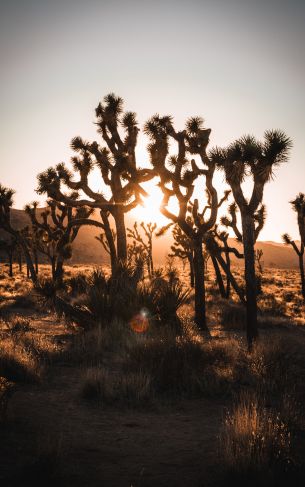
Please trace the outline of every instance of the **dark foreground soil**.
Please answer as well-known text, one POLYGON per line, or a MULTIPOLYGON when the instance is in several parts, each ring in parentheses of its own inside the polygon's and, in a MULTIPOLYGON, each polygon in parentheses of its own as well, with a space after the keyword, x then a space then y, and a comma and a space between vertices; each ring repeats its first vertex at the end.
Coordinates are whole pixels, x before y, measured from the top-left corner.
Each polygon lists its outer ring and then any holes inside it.
MULTIPOLYGON (((212 467, 217 459, 217 440, 224 406, 216 401, 204 400, 183 401, 178 404, 157 406, 156 410, 147 411, 121 410, 117 408, 102 408, 83 401, 80 397, 80 385, 82 369, 62 363, 52 366, 42 384, 18 386, 9 403, 7 420, 1 427, 0 456, 0 486, 40 486, 107 487, 196 487, 208 485, 212 467)), ((64 327, 54 323, 53 330, 62 337, 64 327)), ((50 326, 46 317, 43 324, 50 326)))

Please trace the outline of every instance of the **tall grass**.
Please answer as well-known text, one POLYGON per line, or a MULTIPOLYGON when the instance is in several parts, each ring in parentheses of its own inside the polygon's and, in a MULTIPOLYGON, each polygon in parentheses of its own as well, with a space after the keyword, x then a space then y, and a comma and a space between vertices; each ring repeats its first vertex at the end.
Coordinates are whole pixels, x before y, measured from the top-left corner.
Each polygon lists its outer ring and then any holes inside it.
POLYGON ((266 409, 257 396, 252 394, 244 394, 231 412, 226 415, 220 439, 220 464, 230 479, 236 485, 242 485, 244 481, 249 485, 277 485, 281 476, 290 470, 292 466, 291 453, 291 436, 287 426, 282 420, 279 414, 271 409, 266 409))

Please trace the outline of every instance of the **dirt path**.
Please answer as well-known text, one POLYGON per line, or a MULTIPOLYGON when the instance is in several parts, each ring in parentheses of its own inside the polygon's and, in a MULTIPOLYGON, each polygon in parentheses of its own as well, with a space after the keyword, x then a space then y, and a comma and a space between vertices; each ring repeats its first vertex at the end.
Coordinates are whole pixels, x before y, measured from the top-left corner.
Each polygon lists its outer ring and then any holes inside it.
MULTIPOLYGON (((104 409, 87 404, 79 396, 81 369, 64 365, 54 365, 51 369, 46 381, 41 385, 19 387, 10 402, 8 421, 2 432, 0 459, 1 472, 0 477, 1 485, 7 486, 48 485, 81 487, 188 487, 205 486, 210 464, 215 464, 216 442, 223 409, 222 405, 208 400, 185 401, 174 407, 163 407, 157 411, 137 411, 113 409, 104 409), (50 476, 50 484, 46 483, 50 476)), ((57 333, 62 332, 58 326, 57 333)))

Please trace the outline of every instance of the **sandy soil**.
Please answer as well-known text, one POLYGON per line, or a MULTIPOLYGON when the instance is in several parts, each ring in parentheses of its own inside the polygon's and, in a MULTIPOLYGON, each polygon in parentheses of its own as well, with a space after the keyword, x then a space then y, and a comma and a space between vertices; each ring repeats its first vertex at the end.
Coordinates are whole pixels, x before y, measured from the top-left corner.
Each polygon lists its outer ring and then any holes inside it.
MULTIPOLYGON (((224 405, 214 400, 183 401, 173 406, 162 406, 152 411, 142 411, 111 409, 94 406, 81 400, 79 394, 82 369, 62 363, 52 366, 46 380, 40 385, 18 386, 9 404, 8 421, 2 428, 2 436, 0 456, 0 475, 1 485, 8 486, 47 485, 65 486, 144 487, 179 487, 207 485, 210 466, 215 463, 217 441, 224 405), (49 475, 50 483, 46 483, 49 475)), ((52 321, 52 317, 46 316, 31 323, 36 324, 38 333, 51 332, 61 342, 65 341, 67 331, 63 325, 52 321)))

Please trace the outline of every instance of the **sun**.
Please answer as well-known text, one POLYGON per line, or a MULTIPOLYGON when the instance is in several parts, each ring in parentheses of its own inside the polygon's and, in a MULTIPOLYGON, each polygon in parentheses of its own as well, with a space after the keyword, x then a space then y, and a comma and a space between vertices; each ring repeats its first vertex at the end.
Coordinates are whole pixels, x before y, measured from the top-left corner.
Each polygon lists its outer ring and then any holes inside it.
MULTIPOLYGON (((138 205, 135 209, 131 211, 131 215, 136 221, 148 223, 149 222, 156 223, 158 227, 168 224, 169 220, 165 217, 164 217, 160 211, 160 207, 162 203, 163 194, 160 188, 152 181, 150 181, 144 185, 143 183, 143 188, 147 191, 148 195, 146 198, 142 198, 143 202, 143 205, 138 205)), ((168 209, 177 215, 177 211, 178 205, 175 204, 174 198, 172 198, 169 203, 168 209)))

